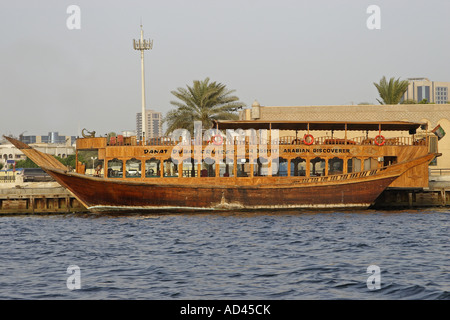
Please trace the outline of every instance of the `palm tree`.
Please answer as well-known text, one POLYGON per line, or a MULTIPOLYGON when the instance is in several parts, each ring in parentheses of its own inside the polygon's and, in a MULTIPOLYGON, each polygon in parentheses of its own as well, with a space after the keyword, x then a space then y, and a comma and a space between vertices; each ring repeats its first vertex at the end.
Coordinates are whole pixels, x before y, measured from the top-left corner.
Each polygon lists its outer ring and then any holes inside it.
POLYGON ((236 90, 228 90, 224 84, 214 82, 210 82, 209 77, 202 81, 197 80, 193 81, 193 86, 187 86, 187 88, 179 88, 175 91, 170 92, 181 101, 171 101, 170 103, 178 108, 177 109, 169 111, 163 121, 168 124, 166 135, 176 129, 185 129, 189 130, 192 136, 194 127, 194 121, 201 121, 203 128, 211 128, 212 124, 214 120, 234 120, 238 119, 237 110, 245 106, 245 103, 239 102, 239 98, 231 94, 236 90))
POLYGON ((377 100, 380 104, 396 104, 400 103, 403 95, 406 91, 408 87, 409 82, 406 80, 399 81, 401 80, 399 78, 395 80, 394 77, 390 78, 389 83, 387 81, 385 76, 383 76, 379 83, 374 83, 374 84, 378 90, 380 97, 383 101, 377 100))

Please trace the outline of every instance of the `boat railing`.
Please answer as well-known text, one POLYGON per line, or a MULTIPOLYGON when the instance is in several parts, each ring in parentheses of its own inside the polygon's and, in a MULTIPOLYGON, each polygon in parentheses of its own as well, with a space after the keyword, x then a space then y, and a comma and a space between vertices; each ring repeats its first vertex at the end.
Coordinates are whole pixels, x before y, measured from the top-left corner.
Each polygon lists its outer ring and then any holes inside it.
MULTIPOLYGON (((312 144, 317 145, 376 145, 375 138, 363 136, 359 137, 344 139, 346 138, 339 138, 331 136, 321 136, 315 138, 312 144)), ((405 137, 401 136, 399 137, 385 138, 383 145, 396 146, 426 145, 426 139, 422 138, 419 139, 411 137, 405 137)), ((280 137, 278 141, 273 141, 273 142, 285 145, 304 145, 306 144, 303 138, 291 136, 287 136, 283 137, 280 137)))
POLYGON ((364 177, 369 177, 378 174, 382 171, 386 169, 386 167, 379 167, 381 168, 372 169, 364 171, 347 173, 343 174, 323 176, 305 177, 298 180, 296 180, 296 182, 301 183, 309 183, 330 182, 334 182, 352 179, 356 179, 364 177))
MULTIPOLYGON (((424 145, 426 145, 426 143, 425 139, 416 139, 412 137, 411 137, 399 136, 401 137, 397 137, 385 138, 384 142, 380 141, 383 145, 398 146, 424 145)), ((374 145, 376 144, 375 137, 359 136, 361 137, 356 137, 349 140, 353 142, 353 144, 364 145, 374 145)))
MULTIPOLYGON (((324 176, 297 177, 290 177, 292 178, 296 178, 295 181, 297 183, 314 183, 331 182, 335 182, 347 180, 373 176, 378 174, 386 169, 388 167, 379 167, 381 168, 372 169, 364 171, 354 172, 324 176)), ((181 171, 183 177, 198 177, 198 170, 192 169, 185 169, 181 171)), ((285 175, 280 175, 283 177, 287 177, 287 170, 285 175)), ((208 177, 202 174, 201 177, 208 177)), ((294 181, 289 180, 291 184, 294 181)), ((255 175, 254 175, 254 177, 260 177, 255 175)))
MULTIPOLYGON (((201 140, 197 141, 196 139, 184 140, 174 140, 169 137, 160 137, 147 140, 147 145, 154 146, 196 145, 206 146, 211 144, 222 145, 257 145, 255 144, 264 145, 306 145, 303 137, 293 136, 283 136, 276 139, 262 139, 247 137, 243 138, 234 137, 230 139, 223 137, 219 139, 201 140)), ((346 139, 332 136, 320 136, 314 138, 313 145, 376 145, 375 141, 375 137, 371 137, 363 136, 346 139)), ((428 144, 425 138, 420 138, 401 136, 399 137, 394 137, 386 138, 382 144, 388 146, 403 146, 424 145, 428 144)), ((123 139, 119 141, 117 140, 113 140, 108 145, 130 145, 127 140, 123 139)))
POLYGON ((156 146, 172 146, 177 144, 179 142, 175 141, 169 137, 158 137, 156 138, 151 138, 148 140, 147 141, 147 145, 156 146))

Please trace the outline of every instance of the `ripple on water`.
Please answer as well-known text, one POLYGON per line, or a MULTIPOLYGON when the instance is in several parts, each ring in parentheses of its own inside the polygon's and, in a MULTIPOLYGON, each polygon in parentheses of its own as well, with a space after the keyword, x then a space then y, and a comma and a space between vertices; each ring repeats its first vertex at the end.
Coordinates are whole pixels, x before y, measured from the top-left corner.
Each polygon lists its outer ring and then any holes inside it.
POLYGON ((450 299, 450 273, 449 216, 446 209, 425 211, 369 212, 313 212, 301 211, 210 214, 148 215, 113 216, 83 215, 0 217, 0 298, 5 299, 293 299, 450 299), (68 290, 66 283, 68 265, 79 265, 81 272, 82 290, 68 290), (381 268, 381 290, 369 290, 366 283, 368 278, 367 267, 374 264, 381 268))

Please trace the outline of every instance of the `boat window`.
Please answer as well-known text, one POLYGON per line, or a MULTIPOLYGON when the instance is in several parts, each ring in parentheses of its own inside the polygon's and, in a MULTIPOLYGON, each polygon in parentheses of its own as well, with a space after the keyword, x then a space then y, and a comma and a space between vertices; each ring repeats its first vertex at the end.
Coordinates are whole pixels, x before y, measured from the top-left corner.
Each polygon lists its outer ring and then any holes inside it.
POLYGON ((123 161, 118 159, 113 159, 108 161, 108 171, 107 176, 111 178, 122 178, 123 176, 123 161))
POLYGON ((103 159, 99 160, 98 159, 94 161, 94 165, 93 174, 95 177, 103 177, 104 175, 104 161, 103 159))
POLYGON ((225 159, 220 161, 219 164, 219 176, 222 177, 234 177, 234 166, 233 159, 231 158, 227 158, 225 159))
POLYGON ((306 160, 302 158, 298 157, 296 158, 291 160, 290 170, 291 174, 291 176, 306 176, 306 160))
POLYGON ((150 178, 160 177, 161 175, 160 167, 161 163, 161 161, 157 159, 153 158, 152 159, 146 160, 145 163, 145 177, 150 178))
POLYGON ((255 176, 267 176, 269 172, 269 163, 267 159, 262 157, 259 157, 254 165, 253 174, 255 176))
POLYGON ((133 158, 131 159, 126 161, 125 168, 126 166, 126 177, 129 178, 140 178, 141 176, 141 161, 137 159, 133 158))
POLYGON ((355 157, 352 158, 347 160, 347 172, 349 173, 360 172, 361 170, 361 159, 359 159, 355 157))
POLYGON ((288 174, 288 160, 284 158, 280 157, 279 159, 278 157, 278 164, 276 164, 273 160, 272 165, 272 171, 273 171, 272 175, 275 176, 287 176, 288 174))
POLYGON ((310 176, 323 176, 325 175, 326 161, 325 159, 318 157, 315 158, 310 160, 310 176))
POLYGON ((333 175, 342 174, 343 172, 343 166, 344 162, 343 159, 342 159, 335 157, 333 158, 328 160, 328 173, 329 175, 333 175))
POLYGON ((100 159, 98 149, 93 149, 91 150, 77 150, 78 155, 78 159, 80 170, 77 170, 77 172, 90 175, 97 176, 102 175, 102 169, 98 170, 99 166, 103 167, 103 159, 100 159), (83 169, 80 168, 84 165, 83 169))
POLYGON ((378 160, 375 158, 369 158, 364 160, 364 171, 376 169, 378 168, 378 160))
POLYGON ((164 177, 178 177, 178 165, 173 162, 172 159, 168 159, 163 161, 163 167, 164 177))
POLYGON ((387 166, 392 165, 397 163, 397 157, 395 156, 387 156, 383 157, 383 166, 387 166))
POLYGON ((215 160, 212 158, 207 158, 203 160, 202 159, 202 163, 200 175, 202 177, 215 177, 215 160))
POLYGON ((198 176, 197 171, 198 167, 196 161, 195 163, 194 158, 188 158, 182 161, 182 176, 185 177, 194 177, 198 176))
POLYGON ((239 158, 241 159, 237 159, 237 177, 249 177, 251 176, 250 167, 250 163, 248 158, 239 158))

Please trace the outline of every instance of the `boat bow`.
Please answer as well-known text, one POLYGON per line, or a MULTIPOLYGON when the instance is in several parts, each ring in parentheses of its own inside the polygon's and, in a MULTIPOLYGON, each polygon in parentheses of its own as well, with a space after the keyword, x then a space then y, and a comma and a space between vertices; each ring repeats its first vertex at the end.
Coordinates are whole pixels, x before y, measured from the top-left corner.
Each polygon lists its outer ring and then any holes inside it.
POLYGON ((44 153, 33 148, 25 143, 11 137, 3 136, 6 140, 13 144, 15 147, 21 151, 37 165, 43 169, 48 168, 53 168, 63 170, 67 170, 67 167, 60 162, 55 158, 52 155, 44 153))

